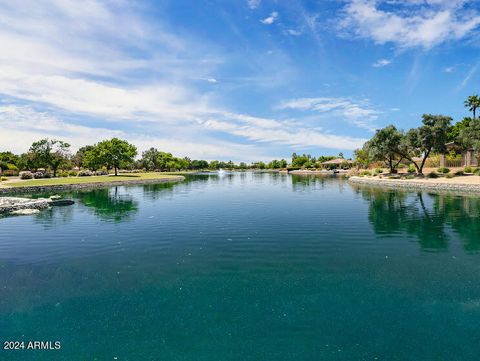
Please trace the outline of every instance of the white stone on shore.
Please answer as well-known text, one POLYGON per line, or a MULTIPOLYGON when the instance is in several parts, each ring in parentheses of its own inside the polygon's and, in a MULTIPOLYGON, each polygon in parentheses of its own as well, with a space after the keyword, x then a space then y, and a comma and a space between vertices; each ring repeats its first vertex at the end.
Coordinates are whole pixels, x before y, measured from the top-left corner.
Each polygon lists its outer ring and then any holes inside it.
POLYGON ((28 198, 12 197, 0 197, 0 214, 5 213, 10 213, 15 211, 28 209, 30 210, 35 209, 35 210, 48 208, 52 200, 45 198, 32 199, 28 198))
POLYGON ((30 215, 39 213, 41 211, 38 209, 18 209, 20 210, 11 211, 10 214, 15 215, 30 215))

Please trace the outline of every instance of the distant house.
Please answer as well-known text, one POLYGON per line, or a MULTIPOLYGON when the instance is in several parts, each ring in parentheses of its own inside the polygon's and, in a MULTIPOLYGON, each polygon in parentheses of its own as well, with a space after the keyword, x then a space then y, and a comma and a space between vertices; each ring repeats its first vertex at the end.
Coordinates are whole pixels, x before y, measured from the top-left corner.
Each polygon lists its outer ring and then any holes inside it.
POLYGON ((479 162, 474 153, 474 149, 465 149, 459 144, 455 142, 451 142, 446 144, 447 149, 450 153, 450 151, 455 151, 459 154, 461 154, 461 160, 455 161, 454 165, 452 161, 447 160, 444 154, 440 155, 440 167, 463 167, 478 166, 479 162))
POLYGON ((353 164, 354 163, 351 159, 337 158, 332 160, 326 161, 321 163, 322 165, 323 166, 327 168, 342 168, 342 167, 346 168, 350 168, 353 164))

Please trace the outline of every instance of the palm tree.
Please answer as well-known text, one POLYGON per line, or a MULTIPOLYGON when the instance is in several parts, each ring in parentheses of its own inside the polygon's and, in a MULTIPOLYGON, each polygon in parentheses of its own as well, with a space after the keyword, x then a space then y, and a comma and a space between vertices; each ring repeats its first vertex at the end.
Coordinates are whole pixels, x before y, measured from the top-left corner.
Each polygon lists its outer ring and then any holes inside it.
POLYGON ((478 95, 470 95, 464 103, 465 107, 469 108, 470 109, 468 110, 473 112, 473 118, 475 121, 476 113, 476 109, 479 108, 480 108, 480 99, 478 95))

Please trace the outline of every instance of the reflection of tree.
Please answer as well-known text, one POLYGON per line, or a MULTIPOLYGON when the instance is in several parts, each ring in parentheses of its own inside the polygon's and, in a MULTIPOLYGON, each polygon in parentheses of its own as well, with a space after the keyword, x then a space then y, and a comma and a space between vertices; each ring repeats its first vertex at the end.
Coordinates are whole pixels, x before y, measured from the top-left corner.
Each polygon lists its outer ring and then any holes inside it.
POLYGON ((442 194, 434 195, 427 195, 423 193, 411 193, 362 188, 360 191, 364 199, 369 200, 369 220, 375 232, 380 235, 386 235, 405 234, 415 236, 423 249, 444 249, 448 247, 449 238, 446 230, 449 225, 460 238, 466 251, 473 251, 480 250, 480 222, 478 222, 480 215, 480 198, 475 198, 454 196, 442 194))
POLYGON ((129 217, 138 210, 138 205, 129 194, 120 194, 117 186, 113 188, 103 189, 96 189, 85 192, 80 192, 76 195, 80 202, 86 206, 92 208, 97 216, 103 219, 118 222, 124 220, 129 217))
POLYGON ((321 189, 324 189, 327 184, 335 183, 335 185, 342 189, 344 185, 344 178, 340 175, 339 177, 330 175, 300 174, 291 174, 292 187, 293 191, 309 191, 321 189))
POLYGON ((434 205, 437 211, 444 214, 446 221, 459 236, 462 240, 463 246, 466 251, 476 251, 480 250, 480 198, 476 197, 464 197, 445 195, 437 198, 434 205))

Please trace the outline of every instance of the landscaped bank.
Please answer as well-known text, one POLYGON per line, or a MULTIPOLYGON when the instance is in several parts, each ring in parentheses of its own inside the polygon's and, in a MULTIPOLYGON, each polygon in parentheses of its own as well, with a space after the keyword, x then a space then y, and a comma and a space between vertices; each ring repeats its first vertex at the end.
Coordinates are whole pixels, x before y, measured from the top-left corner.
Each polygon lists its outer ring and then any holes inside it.
POLYGON ((104 187, 132 184, 146 184, 183 181, 185 177, 177 175, 168 175, 156 173, 139 173, 135 174, 122 174, 118 176, 102 176, 80 177, 56 178, 49 179, 15 180, 10 181, 0 184, 0 194, 26 193, 46 191, 77 189, 104 187))
POLYGON ((480 193, 480 176, 475 176, 471 176, 448 178, 440 178, 432 179, 428 178, 412 179, 394 179, 375 177, 363 177, 353 176, 349 178, 349 182, 356 184, 370 185, 398 189, 398 188, 409 189, 421 189, 430 190, 449 191, 472 192, 476 192, 480 193))

